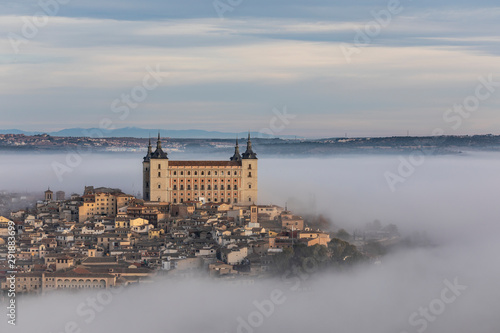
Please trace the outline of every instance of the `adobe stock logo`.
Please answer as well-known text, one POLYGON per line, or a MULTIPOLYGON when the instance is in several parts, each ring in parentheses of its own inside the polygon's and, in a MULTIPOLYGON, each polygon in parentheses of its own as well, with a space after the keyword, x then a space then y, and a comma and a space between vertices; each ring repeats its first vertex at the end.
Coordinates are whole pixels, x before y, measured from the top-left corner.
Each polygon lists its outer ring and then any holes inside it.
POLYGON ((37 4, 41 10, 36 13, 30 18, 22 17, 23 24, 20 35, 12 32, 7 35, 15 54, 20 54, 20 45, 27 44, 31 40, 35 39, 39 33, 40 29, 44 28, 49 22, 49 18, 58 15, 61 5, 67 5, 71 0, 39 0, 37 4))
POLYGON ((361 53, 362 48, 370 45, 376 37, 380 35, 384 28, 387 28, 392 22, 394 17, 401 13, 404 9, 400 0, 389 0, 385 9, 378 11, 371 11, 372 21, 367 22, 362 29, 356 28, 355 31, 356 33, 351 44, 342 43, 340 46, 341 52, 342 52, 347 63, 351 63, 353 56, 361 53))

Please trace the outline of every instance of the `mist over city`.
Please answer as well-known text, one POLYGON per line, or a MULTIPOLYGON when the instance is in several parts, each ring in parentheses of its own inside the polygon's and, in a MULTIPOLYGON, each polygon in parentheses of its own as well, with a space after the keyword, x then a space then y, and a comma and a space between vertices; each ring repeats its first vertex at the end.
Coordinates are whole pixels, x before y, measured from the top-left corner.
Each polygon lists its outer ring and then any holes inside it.
MULTIPOLYGON (((66 323, 75 323, 82 332, 134 331, 140 329, 152 331, 265 332, 280 330, 300 332, 314 324, 314 330, 329 330, 348 332, 414 332, 425 327, 427 332, 475 331, 490 332, 499 327, 496 315, 499 293, 496 283, 500 273, 496 258, 499 248, 496 235, 500 228, 495 220, 499 213, 495 194, 500 182, 496 174, 500 164, 500 155, 495 153, 468 153, 458 156, 431 156, 393 193, 384 178, 384 173, 397 168, 400 163, 397 156, 340 156, 333 158, 286 158, 261 160, 261 201, 284 205, 301 215, 321 214, 331 221, 331 230, 345 229, 350 233, 375 220, 385 224, 396 224, 403 239, 425 234, 429 243, 403 245, 393 248, 375 264, 360 264, 349 268, 318 272, 302 272, 299 277, 283 276, 254 281, 244 280, 226 284, 203 277, 177 278, 166 277, 152 283, 124 289, 109 297, 102 297, 103 304, 97 303, 97 311, 86 303, 98 294, 89 291, 57 292, 43 296, 20 297, 19 306, 22 310, 19 326, 20 331, 64 332, 66 323), (439 316, 431 315, 427 320, 418 310, 426 307, 447 288, 446 281, 462 286, 455 301, 449 303, 439 316), (259 327, 242 326, 238 318, 246 320, 256 309, 254 303, 269 300, 274 289, 283 293, 272 312, 259 327), (420 313, 413 319, 414 327, 409 321, 413 313, 420 313)), ((61 183, 57 182, 50 165, 65 155, 38 155, 36 165, 26 163, 32 156, 18 153, 14 163, 1 163, 2 175, 14 168, 30 176, 11 179, 2 185, 11 190, 32 188, 38 176, 47 179, 53 189, 79 192, 87 182, 112 187, 121 186, 125 192, 135 193, 134 184, 140 184, 140 165, 137 161, 138 154, 88 155, 79 167, 61 183), (122 168, 111 166, 118 161, 122 168)), ((193 155, 199 160, 206 156, 193 155)))
POLYGON ((195 0, 17 1, 0 2, 0 268, 0 332, 51 333, 165 332, 250 333, 286 332, 409 333, 500 332, 499 198, 500 142, 499 4, 491 0, 464 1, 359 0, 352 2, 329 0, 195 0))

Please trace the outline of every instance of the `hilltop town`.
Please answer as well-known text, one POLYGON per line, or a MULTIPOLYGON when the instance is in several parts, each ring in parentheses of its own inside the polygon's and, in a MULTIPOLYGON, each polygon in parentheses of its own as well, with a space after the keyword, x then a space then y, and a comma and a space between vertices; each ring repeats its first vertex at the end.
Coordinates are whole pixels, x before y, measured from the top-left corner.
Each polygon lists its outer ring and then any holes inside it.
MULTIPOLYGON (((86 187, 83 195, 72 194, 70 198, 66 198, 63 192, 45 191, 45 200, 38 202, 36 208, 30 211, 20 210, 12 212, 8 218, 0 217, 0 257, 7 257, 6 239, 10 222, 14 222, 16 233, 17 292, 42 292, 57 289, 105 288, 142 282, 160 275, 186 276, 202 272, 215 277, 248 276, 263 276, 272 270, 272 256, 296 244, 302 244, 306 246, 327 245, 330 240, 330 234, 317 230, 313 230, 304 224, 304 219, 276 205, 235 205, 223 203, 205 203, 194 201, 176 205, 163 203, 146 202, 124 193, 117 189, 86 187)), ((0 268, 0 274, 5 275, 10 270, 5 261, 0 268)), ((2 289, 8 289, 8 283, 3 279, 2 289)))
MULTIPOLYGON (((67 199, 64 192, 46 190, 44 200, 40 200, 33 209, 12 211, 8 217, 0 217, 0 268, 1 290, 9 290, 8 272, 12 271, 6 259, 9 253, 7 243, 9 225, 15 225, 16 241, 15 257, 16 269, 16 293, 42 293, 53 290, 107 288, 149 282, 162 277, 183 277, 202 275, 225 279, 244 277, 256 278, 274 275, 278 270, 275 258, 297 247, 308 248, 315 252, 319 248, 330 249, 329 260, 348 261, 358 256, 367 258, 370 254, 359 245, 359 251, 349 243, 333 237, 333 233, 321 231, 308 225, 303 218, 282 207, 274 205, 234 204, 194 201, 175 204, 147 202, 124 193, 118 189, 86 187, 83 195, 73 194, 67 199)), ((393 231, 383 230, 381 238, 393 235, 393 231)))
MULTIPOLYGON (((8 293, 44 293, 51 290, 109 288, 153 281, 163 276, 183 277, 201 275, 225 279, 240 277, 260 278, 282 273, 314 261, 319 268, 336 267, 376 258, 380 253, 380 243, 370 243, 369 239, 390 242, 400 239, 396 226, 383 227, 378 222, 369 230, 351 236, 345 231, 329 232, 330 223, 314 218, 307 220, 280 206, 256 204, 258 192, 258 161, 249 133, 245 151, 241 154, 237 139, 233 155, 226 161, 178 161, 170 159, 159 135, 154 150, 150 139, 146 155, 143 159, 143 198, 138 198, 114 188, 86 186, 82 195, 75 193, 67 197, 64 191, 45 191, 43 200, 38 200, 35 206, 10 210, 6 216, 0 216, 0 270, 1 290, 8 293)), ((29 202, 29 195, 2 194, 3 211, 29 202)))

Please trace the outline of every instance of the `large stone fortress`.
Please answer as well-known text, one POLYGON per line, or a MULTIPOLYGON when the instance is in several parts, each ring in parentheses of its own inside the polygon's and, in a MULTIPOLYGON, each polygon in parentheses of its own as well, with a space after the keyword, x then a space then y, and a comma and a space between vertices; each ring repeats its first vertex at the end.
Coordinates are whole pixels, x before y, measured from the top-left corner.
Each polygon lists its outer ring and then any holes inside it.
POLYGON ((234 154, 229 161, 169 161, 166 151, 162 150, 162 144, 159 133, 155 152, 153 152, 150 139, 147 155, 143 159, 143 185, 144 201, 166 202, 175 204, 191 201, 205 200, 207 202, 230 203, 256 203, 258 191, 258 159, 252 148, 250 133, 248 138, 246 151, 241 155, 239 151, 239 145, 237 140, 234 154))

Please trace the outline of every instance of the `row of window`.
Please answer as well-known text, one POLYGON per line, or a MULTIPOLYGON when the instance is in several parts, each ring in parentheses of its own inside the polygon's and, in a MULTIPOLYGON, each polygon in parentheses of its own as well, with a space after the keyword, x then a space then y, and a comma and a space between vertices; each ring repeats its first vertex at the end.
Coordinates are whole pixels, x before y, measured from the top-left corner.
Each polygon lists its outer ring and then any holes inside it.
MULTIPOLYGON (((231 190, 231 185, 228 184, 225 188, 224 184, 220 184, 220 190, 231 190)), ((200 190, 205 190, 205 185, 200 185, 200 187, 196 184, 193 187, 194 190, 198 190, 200 188, 200 190)), ((213 186, 213 190, 219 190, 218 184, 214 184, 213 186)), ((206 186, 207 191, 208 190, 212 190, 212 186, 210 184, 206 186)), ((192 189, 191 185, 188 184, 186 187, 187 191, 192 189)), ((182 183, 179 187, 180 190, 184 190, 185 188, 183 184, 182 183)), ((178 187, 175 183, 173 186, 173 190, 178 190, 178 187)), ((234 190, 238 190, 238 186, 235 184, 232 189, 234 190)), ((160 189, 162 185, 158 184, 158 188, 160 189)))
MULTIPOLYGON (((224 192, 220 192, 221 197, 226 195, 224 192)), ((228 192, 227 191, 227 196, 230 196, 231 194, 232 193, 228 192)), ((184 193, 182 192, 181 191, 180 196, 184 196, 184 193)), ((201 192, 201 196, 204 196, 205 194, 204 192, 201 192)), ((177 192, 174 192, 173 195, 176 196, 177 196, 177 192)), ((189 196, 192 194, 188 192, 186 195, 189 196)), ((216 196, 219 194, 217 193, 213 193, 214 196, 216 196)), ((196 196, 199 194, 196 192, 193 194, 196 196)), ((211 194, 209 191, 207 194, 209 196, 211 196, 211 194)), ((234 196, 237 196, 237 194, 235 191, 234 196)))
MULTIPOLYGON (((225 201, 222 197, 219 202, 217 198, 214 198, 213 201, 214 202, 226 203, 230 204, 231 203, 231 199, 229 198, 226 200, 225 201)), ((173 201, 174 204, 178 203, 177 198, 174 198, 173 201)), ((233 203, 238 203, 238 201, 235 197, 233 200, 233 203)), ((184 201, 184 199, 182 198, 180 198, 179 203, 183 203, 184 201)), ((208 202, 212 202, 212 199, 208 198, 207 200, 208 202)), ((191 201, 191 198, 187 198, 186 201, 191 201)), ((157 201, 160 201, 160 197, 159 200, 157 201)))
MULTIPOLYGON (((178 189, 177 183, 173 185, 173 190, 185 190, 185 188, 183 184, 181 184, 178 189)), ((225 188, 224 184, 220 184, 220 190, 231 190, 231 186, 229 183, 225 188)), ((213 190, 219 190, 218 184, 214 184, 213 186, 213 190)), ((199 189, 197 184, 196 183, 193 187, 194 191, 199 189)), ((189 183, 186 187, 187 190, 191 190, 192 188, 190 184, 189 183)), ((209 183, 206 188, 208 190, 212 190, 212 187, 209 183)), ((200 185, 200 190, 205 190, 205 185, 201 184, 203 185, 200 185)), ((234 190, 238 190, 238 186, 235 184, 232 189, 234 190)), ((157 188, 161 190, 161 184, 157 184, 157 188)), ((149 182, 146 182, 146 188, 149 188, 149 182)), ((248 184, 248 189, 252 188, 251 184, 248 184)))
MULTIPOLYGON (((250 172, 248 172, 248 177, 252 177, 252 173, 250 172)), ((158 172, 158 177, 161 177, 161 172, 158 172)), ((177 175, 177 172, 175 171, 173 172, 174 176, 177 175)), ((235 170, 234 175, 235 176, 237 176, 237 172, 235 170)), ((183 171, 180 172, 181 176, 183 176, 183 171)), ((189 177, 191 173, 189 170, 188 173, 187 171, 189 177)), ((195 176, 197 176, 197 172, 195 170, 195 176)), ((217 176, 217 172, 215 170, 215 176, 217 176)), ((201 172, 202 177, 204 174, 204 172, 201 172)), ((223 171, 221 171, 221 175, 223 175, 223 171)), ((230 176, 229 172, 228 171, 228 176, 230 176)), ((210 175, 210 172, 208 172, 208 175, 210 175)))
MULTIPOLYGON (((231 190, 231 185, 228 184, 226 188, 222 183, 220 186, 220 190, 231 190)), ((214 184, 213 186, 213 190, 219 190, 218 184, 214 184)), ((185 190, 185 188, 183 184, 181 184, 179 188, 179 190, 185 190)), ((186 190, 192 190, 191 185, 187 185, 186 190)), ((205 185, 201 185, 199 190, 205 190, 205 185)), ((173 190, 178 190, 178 188, 176 184, 173 185, 173 190)), ((206 189, 208 190, 212 190, 212 186, 209 184, 206 189)), ((234 184, 233 189, 234 190, 238 190, 238 186, 234 184)), ((193 190, 198 190, 198 185, 194 185, 193 190)), ((156 188, 161 189, 161 184, 158 184, 156 188)), ((247 188, 252 189, 251 184, 249 184, 247 188)), ((149 188, 149 184, 147 181, 146 186, 146 188, 149 188)))
MULTIPOLYGON (((215 183, 218 182, 218 179, 213 179, 214 184, 215 183)), ((231 179, 226 179, 226 182, 229 183, 231 182, 231 179)), ((204 183, 205 179, 200 179, 200 182, 203 183, 204 183)), ((194 182, 197 183, 199 179, 194 179, 193 183, 194 182)), ((177 179, 173 179, 173 182, 177 183, 177 179)), ((207 179, 207 183, 211 182, 211 179, 207 179)), ((180 179, 179 183, 180 182, 184 182, 184 179, 180 179)), ((191 179, 187 179, 187 182, 190 183, 191 181, 191 179)), ((224 179, 220 179, 221 183, 225 182, 224 181, 224 179)), ((236 183, 239 181, 236 179, 234 179, 234 182, 236 183)))
MULTIPOLYGON (((214 176, 220 175, 217 173, 220 172, 221 177, 222 176, 224 176, 225 174, 224 171, 217 171, 213 171, 214 176)), ((177 176, 178 175, 178 171, 174 171, 171 173, 175 176, 177 176)), ((184 171, 179 171, 179 175, 181 176, 185 175, 184 174, 184 171)), ((191 171, 186 171, 186 175, 189 176, 191 176, 191 171)), ((211 176, 211 174, 212 171, 208 171, 206 173, 207 176, 211 176)), ((231 175, 231 171, 227 171, 226 173, 227 177, 231 175)), ((196 176, 198 175, 198 171, 193 171, 193 175, 196 176)), ((205 171, 200 171, 200 175, 203 176, 205 175, 205 171)), ((233 175, 236 176, 238 175, 238 171, 233 171, 233 175)))

